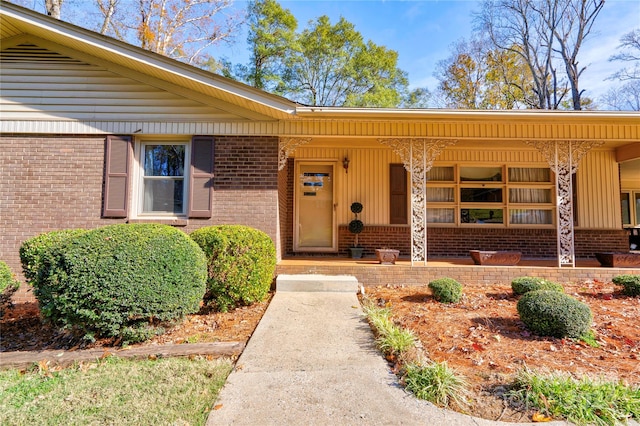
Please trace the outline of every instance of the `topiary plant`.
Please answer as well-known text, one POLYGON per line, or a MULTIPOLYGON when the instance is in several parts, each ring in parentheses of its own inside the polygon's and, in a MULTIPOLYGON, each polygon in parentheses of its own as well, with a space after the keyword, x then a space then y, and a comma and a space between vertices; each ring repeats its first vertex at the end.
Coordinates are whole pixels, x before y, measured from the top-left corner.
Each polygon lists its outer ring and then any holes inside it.
POLYGON ((68 229, 43 233, 24 241, 21 245, 19 251, 23 272, 27 282, 33 285, 34 281, 38 278, 38 272, 41 266, 41 260, 42 256, 47 250, 56 245, 64 242, 87 231, 83 229, 68 229))
POLYGON ((446 277, 431 281, 428 285, 432 292, 436 300, 442 303, 455 303, 459 302, 462 296, 462 285, 457 281, 451 278, 446 278, 446 277))
POLYGON ((364 227, 364 223, 360 220, 358 215, 363 211, 363 205, 359 202, 353 202, 350 207, 351 212, 354 214, 354 219, 349 223, 348 228, 351 233, 354 234, 354 243, 352 247, 359 247, 358 235, 363 231, 364 227))
POLYGON ((556 291, 538 290, 525 293, 517 303, 517 310, 520 318, 531 332, 543 336, 579 338, 587 333, 592 323, 592 314, 589 306, 568 295, 556 291))
POLYGON ((625 274, 617 276, 612 279, 613 283, 623 287, 623 294, 630 296, 640 296, 640 275, 625 274))
POLYGON ((521 295, 531 291, 544 290, 564 292, 564 288, 560 284, 538 277, 530 277, 526 276, 516 278, 510 283, 514 294, 517 295, 521 295))
POLYGON ((0 319, 3 316, 5 309, 11 305, 10 301, 12 296, 18 289, 20 285, 20 281, 17 280, 7 264, 3 261, 0 261, 0 319))
POLYGON ((270 289, 274 277, 276 262, 276 255, 274 243, 268 235, 261 231, 246 226, 236 225, 222 225, 202 228, 190 233, 191 238, 200 246, 206 255, 208 264, 207 292, 205 296, 205 303, 215 305, 221 312, 243 305, 248 305, 264 300, 270 289))
POLYGON ((206 259, 201 249, 184 233, 170 226, 153 224, 119 224, 104 227, 82 233, 50 248, 41 255, 42 270, 34 286, 42 315, 56 324, 82 332, 87 340, 97 336, 121 338, 125 342, 142 341, 162 331, 161 323, 181 319, 184 315, 198 311, 205 291, 206 273, 206 259))

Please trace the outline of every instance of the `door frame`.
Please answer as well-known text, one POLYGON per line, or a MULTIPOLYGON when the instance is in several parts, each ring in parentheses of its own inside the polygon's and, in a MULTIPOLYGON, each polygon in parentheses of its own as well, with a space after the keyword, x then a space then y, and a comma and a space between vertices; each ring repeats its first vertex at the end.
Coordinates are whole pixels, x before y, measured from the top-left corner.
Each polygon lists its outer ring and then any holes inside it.
POLYGON ((293 252, 323 252, 327 253, 338 252, 338 233, 337 216, 336 212, 337 208, 338 166, 338 160, 332 159, 294 159, 293 206, 294 210, 293 215, 293 252), (333 205, 332 212, 332 247, 299 247, 299 208, 298 204, 300 195, 298 181, 300 174, 300 165, 311 165, 332 166, 332 192, 333 205))

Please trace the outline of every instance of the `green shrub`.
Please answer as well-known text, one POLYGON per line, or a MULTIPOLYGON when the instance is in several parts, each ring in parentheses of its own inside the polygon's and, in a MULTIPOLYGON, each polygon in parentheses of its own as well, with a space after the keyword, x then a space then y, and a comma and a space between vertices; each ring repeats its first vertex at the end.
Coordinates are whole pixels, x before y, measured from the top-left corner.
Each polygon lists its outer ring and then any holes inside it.
POLYGON ((62 243, 73 237, 80 235, 87 231, 82 229, 69 229, 43 233, 24 241, 19 249, 19 253, 23 270, 23 274, 28 282, 33 285, 38 276, 38 272, 41 266, 41 259, 44 252, 58 244, 62 243))
POLYGON ((226 311, 242 305, 249 305, 264 300, 270 289, 274 277, 276 262, 275 246, 269 236, 263 232, 246 226, 236 225, 222 225, 202 228, 191 233, 191 237, 202 249, 207 257, 208 269, 207 291, 204 301, 222 311, 226 311))
POLYGON ((640 296, 640 275, 634 275, 627 274, 623 275, 620 275, 613 278, 613 283, 623 287, 623 293, 629 296, 640 296))
POLYGON ((525 293, 518 302, 517 309, 520 318, 531 332, 543 336, 579 338, 589 330, 592 320, 592 314, 589 306, 568 295, 554 291, 542 290, 525 293))
POLYGON ((403 377, 407 390, 413 393, 417 398, 426 400, 442 407, 463 408, 468 405, 468 398, 469 394, 467 381, 462 377, 458 375, 449 367, 446 362, 410 363, 405 366, 405 373, 403 377))
POLYGON ((462 285, 454 279, 448 278, 442 278, 431 281, 428 285, 437 301, 444 303, 455 303, 459 302, 462 296, 462 285))
POLYGON ((201 249, 184 233, 170 226, 151 224, 119 224, 100 228, 80 234, 50 248, 43 253, 40 277, 35 282, 35 293, 43 316, 57 324, 83 332, 86 338, 100 336, 122 338, 126 343, 144 340, 161 331, 160 323, 180 319, 185 315, 197 311, 205 291, 206 271, 206 259, 201 249))
POLYGON ((530 277, 527 276, 523 277, 515 278, 511 283, 512 290, 515 295, 521 295, 531 291, 544 290, 562 292, 564 292, 562 285, 553 282, 539 277, 530 277))
POLYGON ((20 283, 15 277, 8 266, 4 261, 0 261, 0 318, 2 318, 5 310, 10 304, 10 300, 13 294, 16 292, 20 285, 20 283))

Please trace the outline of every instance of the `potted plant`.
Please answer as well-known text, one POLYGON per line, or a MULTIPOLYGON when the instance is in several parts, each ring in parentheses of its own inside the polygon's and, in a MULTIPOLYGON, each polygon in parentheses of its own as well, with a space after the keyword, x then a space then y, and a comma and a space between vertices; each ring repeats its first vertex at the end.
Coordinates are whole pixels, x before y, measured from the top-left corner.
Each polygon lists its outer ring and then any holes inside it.
POLYGON ((351 233, 355 235, 353 245, 349 248, 352 258, 357 259, 361 258, 363 253, 364 248, 359 245, 358 234, 362 232, 364 226, 363 222, 359 219, 358 215, 362 212, 363 206, 360 202, 352 202, 350 209, 354 215, 354 219, 349 223, 348 228, 351 233))

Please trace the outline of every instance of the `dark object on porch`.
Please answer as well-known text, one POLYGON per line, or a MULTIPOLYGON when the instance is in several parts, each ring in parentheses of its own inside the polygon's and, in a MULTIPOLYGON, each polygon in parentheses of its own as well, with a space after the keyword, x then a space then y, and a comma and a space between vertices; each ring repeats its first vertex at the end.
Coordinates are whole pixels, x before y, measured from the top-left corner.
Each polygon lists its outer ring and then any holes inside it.
POLYGON ((595 253, 596 257, 600 264, 604 267, 640 267, 640 253, 611 252, 602 252, 598 253, 595 253))
POLYGON ((486 265, 509 266, 517 265, 519 263, 521 256, 521 252, 515 251, 492 251, 470 250, 469 252, 473 260, 475 265, 486 265))
POLYGON ((398 258, 399 254, 399 250, 384 248, 382 249, 376 249, 376 257, 380 264, 387 265, 391 265, 395 264, 395 263, 398 258))
POLYGON ((629 234, 629 245, 632 250, 640 250, 640 228, 628 228, 629 234))
POLYGON ((362 258, 364 247, 349 247, 350 253, 351 258, 355 259, 359 259, 362 258))
POLYGON ((350 207, 351 212, 354 214, 354 219, 348 224, 348 228, 350 232, 354 234, 354 242, 353 246, 349 247, 351 256, 351 258, 358 259, 362 257, 363 249, 359 244, 358 238, 358 234, 362 232, 364 227, 363 222, 359 219, 358 214, 362 212, 363 208, 362 204, 358 202, 353 202, 350 207))

